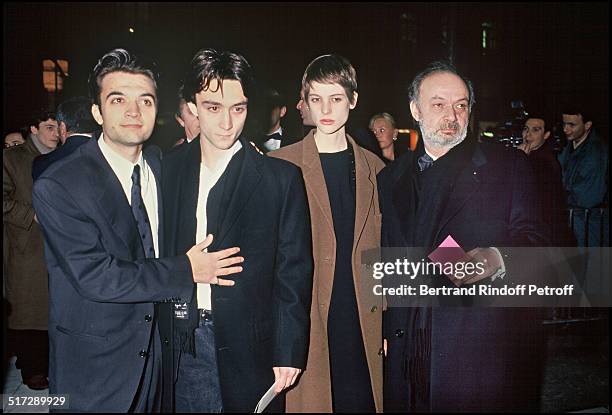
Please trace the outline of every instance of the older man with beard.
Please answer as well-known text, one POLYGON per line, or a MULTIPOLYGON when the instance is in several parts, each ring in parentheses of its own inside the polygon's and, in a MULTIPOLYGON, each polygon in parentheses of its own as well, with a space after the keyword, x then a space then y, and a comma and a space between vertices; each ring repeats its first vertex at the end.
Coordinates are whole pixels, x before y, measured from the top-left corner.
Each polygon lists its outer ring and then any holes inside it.
MULTIPOLYGON (((522 152, 495 144, 483 144, 466 137, 474 95, 472 85, 449 64, 436 62, 415 77, 410 90, 410 107, 413 118, 418 122, 423 139, 415 151, 385 168, 378 176, 382 222, 382 246, 424 249, 426 255, 432 252, 450 235, 472 257, 485 264, 484 272, 457 281, 454 277, 436 278, 436 282, 445 286, 480 283, 496 285, 520 281, 522 275, 513 268, 525 258, 512 258, 504 247, 541 245, 546 243, 536 200, 537 196, 526 156, 522 152)), ((540 367, 543 340, 537 311, 524 308, 466 308, 448 307, 449 298, 438 298, 441 307, 404 307, 388 298, 390 306, 385 314, 383 332, 388 345, 385 373, 385 411, 445 412, 452 411, 464 412, 538 410, 540 367)))

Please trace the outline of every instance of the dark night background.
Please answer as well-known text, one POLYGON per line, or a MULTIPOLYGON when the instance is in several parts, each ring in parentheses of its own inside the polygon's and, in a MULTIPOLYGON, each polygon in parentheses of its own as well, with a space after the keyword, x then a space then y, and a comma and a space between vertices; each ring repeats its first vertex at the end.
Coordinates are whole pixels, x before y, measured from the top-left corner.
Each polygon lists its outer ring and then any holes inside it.
POLYGON ((156 60, 162 72, 158 124, 152 140, 166 148, 181 134, 172 118, 182 68, 200 48, 211 47, 243 53, 255 69, 260 81, 275 86, 287 96, 289 109, 285 123, 296 128, 300 120, 295 107, 304 68, 314 57, 332 52, 348 57, 358 71, 359 102, 349 121, 351 128, 367 127, 370 115, 386 110, 395 116, 401 128, 413 128, 408 106, 406 89, 413 76, 432 60, 448 58, 474 83, 476 94, 475 121, 502 121, 510 115, 510 100, 521 99, 528 112, 543 113, 556 122, 560 120, 559 112, 565 102, 585 101, 594 111, 596 128, 608 137, 609 7, 606 3, 227 3, 8 3, 3 6, 4 48, 4 129, 21 126, 35 108, 50 107, 73 95, 86 94, 86 78, 97 59, 112 48, 121 47, 156 60), (42 59, 64 59, 69 61, 69 77, 65 79, 63 91, 54 98, 42 86, 42 59), (483 29, 488 37, 483 49, 483 29))

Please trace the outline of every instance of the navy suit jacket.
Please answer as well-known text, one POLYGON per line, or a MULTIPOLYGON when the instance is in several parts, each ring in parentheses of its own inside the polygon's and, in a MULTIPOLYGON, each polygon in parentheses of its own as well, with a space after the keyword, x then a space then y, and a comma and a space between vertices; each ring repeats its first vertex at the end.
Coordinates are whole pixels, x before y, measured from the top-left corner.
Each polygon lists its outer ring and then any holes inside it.
MULTIPOLYGON (((431 339, 418 339, 410 329, 418 309, 406 307, 389 307, 384 316, 384 335, 388 342, 385 381, 385 410, 391 412, 416 410, 411 406, 410 385, 412 368, 408 351, 426 343, 432 360, 426 377, 416 381, 422 389, 430 386, 428 406, 416 408, 420 411, 510 411, 536 407, 542 348, 540 313, 530 308, 467 308, 439 307, 431 309, 431 319, 427 329, 431 331, 431 339)), ((475 247, 511 247, 546 246, 548 242, 538 207, 536 187, 528 160, 522 152, 495 144, 474 144, 471 160, 463 166, 453 185, 448 201, 436 226, 434 246, 438 247, 449 234, 467 251, 475 247)), ((408 247, 404 217, 415 213, 407 210, 409 194, 406 183, 415 170, 418 154, 409 152, 385 168, 378 176, 382 224, 382 247, 408 247)), ((505 258, 508 276, 516 278, 523 274, 512 270, 519 261, 522 265, 539 258, 511 258, 505 258)), ((433 188, 421 192, 435 192, 443 189, 433 188)))
MULTIPOLYGON (((305 368, 308 347, 313 265, 312 261, 311 232, 305 188, 300 170, 289 162, 261 155, 246 140, 241 140, 243 148, 234 157, 242 157, 241 163, 233 173, 237 175, 234 188, 226 188, 221 196, 216 223, 208 223, 209 230, 214 227, 214 241, 208 249, 213 252, 232 247, 240 247, 240 255, 245 258, 242 272, 224 277, 235 281, 235 285, 230 287, 212 285, 212 303, 218 366, 224 411, 252 412, 260 398, 274 381, 273 366, 305 368)), ((201 159, 200 138, 196 138, 191 144, 178 147, 164 157, 164 201, 166 209, 166 247, 170 255, 182 252, 195 243, 197 222, 196 217, 201 159)), ((209 208, 206 217, 211 221, 209 208)), ((211 206, 210 196, 206 207, 211 206)))
POLYGON ((67 138, 66 142, 55 150, 49 153, 41 155, 34 159, 32 167, 32 176, 34 181, 53 163, 71 154, 81 145, 90 140, 90 137, 82 134, 76 134, 67 138))
MULTIPOLYGON (((70 394, 70 411, 127 412, 133 404, 146 365, 153 363, 147 357, 150 341, 160 341, 154 335, 154 302, 176 298, 191 299, 193 282, 190 263, 186 255, 160 259, 146 259, 136 223, 130 206, 119 181, 99 149, 97 140, 92 139, 67 157, 48 168, 34 184, 33 202, 45 239, 45 251, 49 274, 49 286, 50 394, 70 394)), ((153 149, 147 150, 144 156, 155 175, 158 187, 159 217, 162 221, 160 162, 153 149)))

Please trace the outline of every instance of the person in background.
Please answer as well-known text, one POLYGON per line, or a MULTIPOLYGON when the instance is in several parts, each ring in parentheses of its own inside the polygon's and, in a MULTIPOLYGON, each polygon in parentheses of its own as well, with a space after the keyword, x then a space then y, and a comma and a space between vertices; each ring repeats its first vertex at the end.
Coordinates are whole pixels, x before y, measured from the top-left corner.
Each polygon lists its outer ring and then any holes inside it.
POLYGON ((15 131, 13 132, 9 132, 9 133, 5 135, 4 142, 4 148, 12 147, 13 146, 17 145, 24 144, 26 140, 24 133, 21 131, 15 131))
POLYGON ((553 148, 553 142, 550 138, 551 132, 543 115, 531 114, 525 121, 522 133, 523 143, 517 147, 526 153, 532 166, 544 220, 546 224, 552 246, 570 246, 575 244, 569 226, 567 210, 567 204, 561 180, 561 169, 553 148))
POLYGON ((34 117, 30 124, 30 139, 23 144, 8 148, 3 153, 3 223, 9 245, 6 268, 6 298, 12 308, 8 318, 8 335, 12 349, 17 353, 16 367, 21 370, 22 382, 31 389, 38 390, 48 388, 49 355, 48 338, 48 277, 44 254, 43 237, 32 202, 32 166, 34 159, 44 153, 52 152, 59 140, 57 123, 54 113, 43 111, 34 117))
POLYGON ((257 146, 265 153, 278 149, 292 143, 291 137, 288 137, 281 123, 282 119, 285 115, 287 110, 284 97, 276 89, 267 89, 264 97, 262 121, 263 121, 265 133, 258 141, 257 146))
POLYGON ((398 131, 395 120, 389 113, 384 112, 373 115, 370 119, 369 124, 369 128, 375 136, 382 152, 383 160, 387 163, 393 161, 407 151, 409 148, 397 145, 398 131))
POLYGON ((563 185, 567 196, 567 205, 572 211, 573 230, 579 246, 609 246, 609 152, 598 133, 594 129, 592 117, 586 109, 579 106, 566 108, 562 110, 563 130, 568 142, 558 158, 561 165, 563 185))
POLYGON ((176 146, 185 143, 190 143, 200 134, 200 127, 197 115, 191 112, 184 98, 179 96, 178 101, 177 109, 174 116, 176 121, 184 131, 184 136, 175 142, 174 146, 176 146))
POLYGON ((32 173, 33 180, 37 179, 43 171, 53 163, 67 156, 73 152, 82 144, 91 138, 94 132, 99 129, 91 114, 91 102, 88 97, 80 96, 66 100, 59 105, 56 113, 56 117, 61 145, 54 151, 50 153, 38 156, 33 162, 32 173))

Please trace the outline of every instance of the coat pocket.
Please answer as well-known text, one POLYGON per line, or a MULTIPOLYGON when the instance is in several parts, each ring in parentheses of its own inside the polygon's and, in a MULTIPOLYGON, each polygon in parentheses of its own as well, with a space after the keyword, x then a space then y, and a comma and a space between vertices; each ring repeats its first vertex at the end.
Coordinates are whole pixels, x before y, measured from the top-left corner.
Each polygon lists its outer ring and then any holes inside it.
POLYGON ((86 333, 78 332, 74 331, 58 325, 56 325, 56 329, 60 332, 66 335, 80 339, 85 341, 96 342, 107 342, 109 337, 103 336, 86 333))

